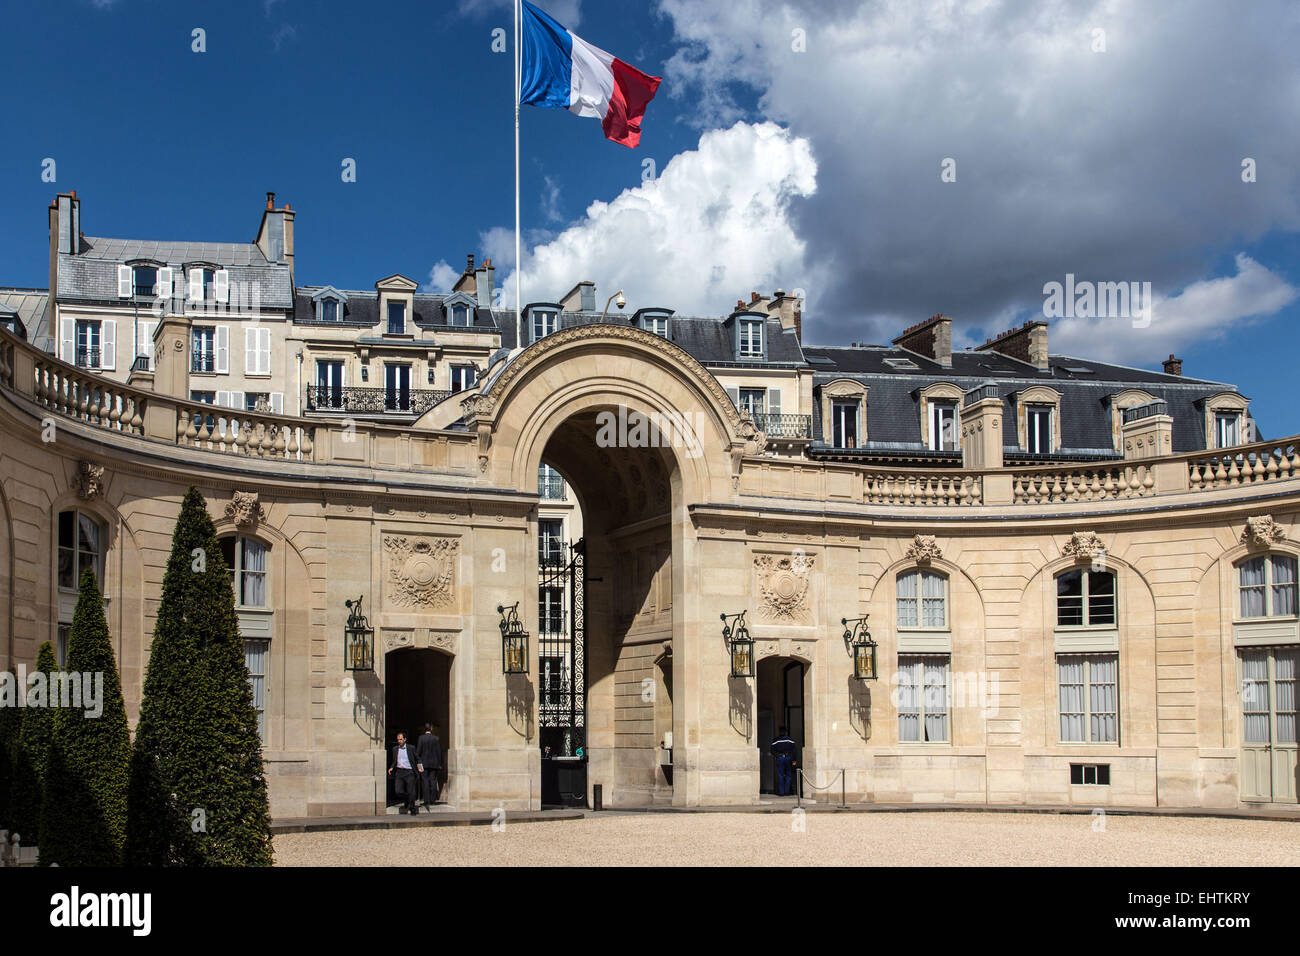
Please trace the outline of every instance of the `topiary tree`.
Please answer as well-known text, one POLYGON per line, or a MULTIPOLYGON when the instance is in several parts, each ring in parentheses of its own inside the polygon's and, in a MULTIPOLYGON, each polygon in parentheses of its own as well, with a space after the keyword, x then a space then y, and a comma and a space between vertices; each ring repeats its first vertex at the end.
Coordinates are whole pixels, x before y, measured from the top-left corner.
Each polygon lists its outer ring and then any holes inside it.
POLYGON ((230 579, 203 496, 192 486, 185 495, 173 538, 146 675, 131 761, 126 860, 131 865, 270 865, 272 858, 269 805, 263 771, 261 742, 230 579))
POLYGON ((15 698, 15 706, 6 706, 0 703, 0 830, 16 830, 13 821, 13 785, 16 768, 15 756, 19 741, 22 711, 17 708, 15 698))
POLYGON ((121 866, 126 832, 130 739, 121 686, 98 583, 91 568, 84 569, 67 651, 67 672, 81 677, 83 688, 82 707, 64 707, 56 713, 46 770, 39 835, 40 863, 67 866, 121 866), (95 714, 86 699, 85 675, 91 675, 99 695, 95 714))
POLYGON ((40 822, 43 788, 50 740, 53 734, 56 701, 49 698, 50 676, 58 673, 59 669, 52 645, 47 641, 40 646, 35 673, 28 675, 30 680, 38 674, 43 675, 31 688, 18 687, 18 692, 28 694, 28 705, 22 711, 18 745, 14 753, 14 775, 11 796, 13 830, 20 834, 22 846, 37 845, 40 822), (45 694, 37 695, 38 681, 44 681, 45 694))

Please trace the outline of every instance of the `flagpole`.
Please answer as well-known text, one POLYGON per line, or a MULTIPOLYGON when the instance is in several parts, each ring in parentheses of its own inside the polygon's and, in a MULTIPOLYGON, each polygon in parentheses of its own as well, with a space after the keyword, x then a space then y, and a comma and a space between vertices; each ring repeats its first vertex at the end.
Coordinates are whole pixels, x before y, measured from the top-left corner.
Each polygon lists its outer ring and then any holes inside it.
POLYGON ((514 55, 515 77, 515 249, 516 307, 516 351, 523 347, 522 335, 521 258, 520 207, 520 108, 521 86, 521 9, 520 0, 515 0, 514 7, 515 40, 514 55))

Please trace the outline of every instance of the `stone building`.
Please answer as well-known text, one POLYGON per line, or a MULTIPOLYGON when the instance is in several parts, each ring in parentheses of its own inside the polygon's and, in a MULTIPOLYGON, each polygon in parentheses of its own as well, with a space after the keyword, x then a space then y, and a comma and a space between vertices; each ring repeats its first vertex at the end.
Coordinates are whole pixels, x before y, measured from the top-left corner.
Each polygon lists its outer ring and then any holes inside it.
POLYGON ((257 243, 240 251, 204 244, 173 253, 97 239, 65 252, 60 236, 79 235, 79 207, 60 196, 51 210, 52 290, 44 314, 53 353, 0 327, 0 649, 5 669, 34 661, 40 641, 58 641, 70 619, 77 571, 88 563, 100 574, 130 717, 135 719, 173 523, 188 484, 204 492, 227 551, 259 710, 274 814, 284 816, 384 812, 386 746, 400 726, 435 721, 449 752, 447 799, 458 808, 522 808, 588 797, 599 784, 606 806, 752 804, 771 783, 765 743, 786 725, 812 784, 842 780, 849 800, 1219 807, 1296 801, 1295 687, 1300 438, 1258 440, 1246 398, 1230 385, 1188 377, 1173 357, 1159 374, 1050 353, 1047 323, 1029 323, 969 351, 952 352, 950 319, 935 315, 885 346, 805 347, 798 299, 752 295, 726 317, 681 317, 665 306, 616 316, 598 310, 590 284, 514 315, 477 296, 487 267, 468 269, 451 293, 427 298, 398 275, 363 293, 293 283, 292 213, 269 202, 257 243), (283 399, 213 409, 200 311, 171 296, 128 369, 79 364, 77 323, 135 308, 72 293, 80 281, 103 283, 146 253, 170 269, 254 270, 265 285, 252 328, 277 324, 270 386, 283 399), (344 361, 339 390, 409 359, 412 379, 449 393, 418 407, 343 413, 309 361, 344 361), (375 634, 373 669, 347 669, 345 600, 360 597, 375 634), (530 639, 517 669, 501 623, 513 608, 530 639), (458 362, 481 366, 452 394, 450 370, 458 362), (415 330, 388 335, 394 302, 415 330), (874 676, 854 670, 871 656, 862 630, 874 639, 874 676), (753 653, 735 640, 742 612, 753 653))

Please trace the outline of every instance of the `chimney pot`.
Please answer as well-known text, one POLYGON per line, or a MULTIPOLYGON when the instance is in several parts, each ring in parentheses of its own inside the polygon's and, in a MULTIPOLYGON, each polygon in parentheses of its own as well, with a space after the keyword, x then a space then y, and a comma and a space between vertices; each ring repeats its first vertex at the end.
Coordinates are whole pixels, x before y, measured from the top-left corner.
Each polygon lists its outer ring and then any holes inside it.
POLYGON ((473 254, 469 254, 467 257, 467 271, 472 272, 474 271, 474 263, 475 259, 473 254))
POLYGON ((271 191, 266 192, 267 201, 266 208, 269 210, 274 210, 275 193, 271 191))
POLYGON ((750 302, 752 303, 758 301, 760 297, 758 291, 751 291, 751 297, 750 302))
POLYGON ((1176 357, 1171 353, 1168 359, 1162 363, 1165 374, 1172 375, 1182 375, 1182 360, 1176 357))

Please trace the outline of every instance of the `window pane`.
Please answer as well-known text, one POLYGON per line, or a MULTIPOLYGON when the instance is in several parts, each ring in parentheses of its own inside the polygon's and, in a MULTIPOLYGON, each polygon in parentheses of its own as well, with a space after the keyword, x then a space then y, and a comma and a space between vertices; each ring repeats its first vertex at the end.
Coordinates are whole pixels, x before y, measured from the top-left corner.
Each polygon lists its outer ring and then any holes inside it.
POLYGON ((1263 556, 1240 563, 1239 568, 1239 577, 1241 612, 1243 618, 1264 616, 1266 612, 1265 607, 1265 565, 1263 556))
POLYGON ((1242 675, 1243 735, 1246 743, 1266 743, 1270 741, 1269 718, 1268 651, 1242 651, 1242 675))
POLYGON ((1091 741, 1096 742, 1117 742, 1117 659, 1113 654, 1089 658, 1090 683, 1091 741))
POLYGON ((1296 559, 1282 555, 1275 555, 1270 558, 1272 579, 1272 601, 1271 614, 1275 616, 1295 616, 1297 611, 1296 559))
POLYGON ((1091 626, 1113 625, 1116 621, 1115 612, 1115 578, 1110 572, 1089 571, 1087 577, 1088 599, 1088 610, 1087 623, 1091 626))
POLYGON ((250 607, 266 607, 266 546, 252 539, 241 539, 242 549, 242 583, 241 604, 250 607))
POLYGON ((1079 626, 1083 624, 1083 579, 1081 571, 1072 571, 1057 577, 1057 590, 1058 626, 1079 626))
POLYGON ((901 627, 916 627, 918 622, 917 609, 917 588, 918 572, 910 572, 898 576, 897 625, 901 627))
POLYGON ((945 580, 943 576, 930 572, 922 572, 922 625, 928 627, 944 627, 946 618, 945 609, 945 580))
POLYGON ((1084 695, 1084 658, 1077 656, 1058 656, 1060 731, 1061 741, 1083 741, 1084 695))
POLYGON ((58 586, 62 588, 75 588, 77 584, 75 577, 75 541, 76 513, 72 511, 60 512, 58 526, 58 586))
POLYGON ((269 650, 269 641, 261 640, 245 640, 245 660, 249 671, 254 707, 257 712, 259 736, 265 739, 266 679, 269 650))
POLYGON ((947 674, 948 668, 946 659, 932 658, 927 659, 924 668, 925 685, 923 702, 925 713, 925 740, 930 741, 948 741, 948 691, 947 674))
POLYGON ((1277 743, 1297 743, 1296 696, 1296 683, 1297 661, 1300 651, 1292 649, 1280 649, 1275 652, 1275 707, 1277 727, 1277 743))
POLYGON ((919 658, 911 658, 899 657, 899 685, 898 689, 899 709, 899 741, 920 741, 920 731, 921 662, 919 658))

